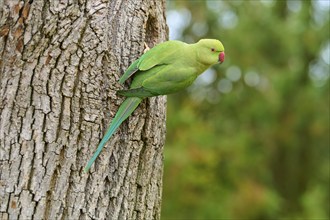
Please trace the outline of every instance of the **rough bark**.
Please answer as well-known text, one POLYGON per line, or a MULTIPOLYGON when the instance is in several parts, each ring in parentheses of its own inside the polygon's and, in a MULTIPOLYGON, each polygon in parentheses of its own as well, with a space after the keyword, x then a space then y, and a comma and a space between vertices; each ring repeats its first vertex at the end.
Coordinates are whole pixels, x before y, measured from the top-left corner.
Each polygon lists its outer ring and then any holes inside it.
POLYGON ((144 51, 144 41, 151 47, 155 44, 165 40, 167 35, 164 11, 165 0, 52 0, 48 1, 40 0, 28 1, 6 0, 0 2, 0 173, 0 219, 160 219, 160 211, 162 180, 162 151, 165 133, 165 111, 166 97, 148 98, 120 128, 106 146, 88 174, 83 172, 83 168, 91 156, 123 99, 115 95, 115 91, 123 87, 117 83, 120 76, 130 63, 144 51))

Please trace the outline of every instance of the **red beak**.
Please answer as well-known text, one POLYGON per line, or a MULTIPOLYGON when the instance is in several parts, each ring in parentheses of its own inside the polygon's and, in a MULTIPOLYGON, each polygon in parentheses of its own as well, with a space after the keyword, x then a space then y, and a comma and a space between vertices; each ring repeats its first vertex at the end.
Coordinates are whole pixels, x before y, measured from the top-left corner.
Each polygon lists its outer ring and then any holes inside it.
POLYGON ((224 52, 220 52, 219 57, 219 62, 222 63, 224 62, 225 58, 225 53, 224 52))

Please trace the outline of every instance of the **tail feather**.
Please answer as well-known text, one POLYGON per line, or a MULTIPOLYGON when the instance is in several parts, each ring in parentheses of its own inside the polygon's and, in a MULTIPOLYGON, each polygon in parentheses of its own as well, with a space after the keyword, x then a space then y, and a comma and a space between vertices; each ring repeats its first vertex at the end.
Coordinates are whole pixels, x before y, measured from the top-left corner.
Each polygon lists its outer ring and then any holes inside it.
POLYGON ((122 104, 119 108, 107 131, 101 141, 92 157, 88 162, 84 170, 85 172, 89 172, 88 171, 100 153, 106 143, 122 123, 122 122, 126 120, 138 106, 142 100, 142 98, 134 97, 128 97, 122 104))

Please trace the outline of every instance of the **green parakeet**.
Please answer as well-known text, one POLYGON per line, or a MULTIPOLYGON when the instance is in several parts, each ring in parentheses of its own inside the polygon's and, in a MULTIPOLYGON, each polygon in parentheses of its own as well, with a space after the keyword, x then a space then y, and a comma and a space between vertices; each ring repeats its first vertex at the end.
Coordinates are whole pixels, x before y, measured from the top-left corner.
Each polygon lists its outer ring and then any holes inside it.
POLYGON ((179 41, 172 40, 157 45, 145 53, 138 59, 130 65, 119 81, 122 84, 129 78, 134 75, 130 89, 117 91, 117 94, 127 97, 120 107, 103 138, 98 146, 96 151, 85 167, 85 173, 89 170, 91 166, 100 153, 104 146, 121 124, 125 120, 129 117, 143 99, 147 97, 170 94, 184 89, 191 85, 195 79, 209 67, 214 64, 223 62, 225 57, 224 48, 222 44, 219 40, 211 39, 202 39, 194 44, 189 44, 179 41))

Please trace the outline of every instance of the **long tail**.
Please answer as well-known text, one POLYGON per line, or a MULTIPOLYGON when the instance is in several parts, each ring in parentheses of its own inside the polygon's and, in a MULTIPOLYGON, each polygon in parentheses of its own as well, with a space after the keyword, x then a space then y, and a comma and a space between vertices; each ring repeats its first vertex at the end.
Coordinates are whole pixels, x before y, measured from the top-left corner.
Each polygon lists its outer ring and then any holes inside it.
POLYGON ((128 97, 122 104, 119 108, 107 131, 97 148, 96 152, 94 153, 92 157, 88 162, 84 170, 85 172, 89 172, 88 171, 100 153, 102 149, 106 143, 122 123, 124 121, 125 121, 138 106, 142 100, 142 98, 134 97, 128 97))

